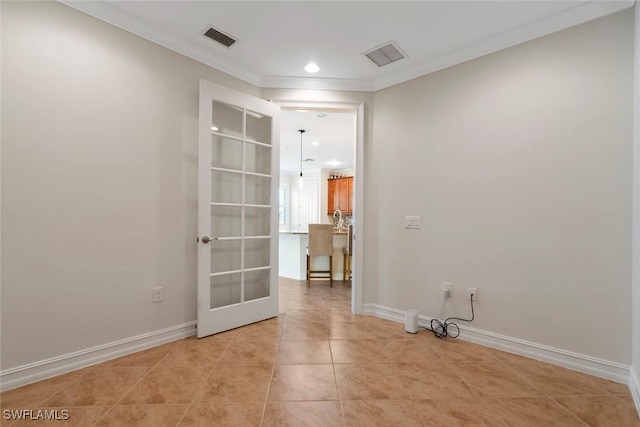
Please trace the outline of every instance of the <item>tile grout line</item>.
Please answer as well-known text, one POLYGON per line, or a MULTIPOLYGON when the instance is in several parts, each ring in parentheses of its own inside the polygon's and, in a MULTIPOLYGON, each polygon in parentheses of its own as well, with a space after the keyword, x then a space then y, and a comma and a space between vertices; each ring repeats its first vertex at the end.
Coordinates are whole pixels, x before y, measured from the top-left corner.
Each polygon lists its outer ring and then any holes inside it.
POLYGON ((588 424, 584 421, 576 414, 571 411, 567 408, 562 405, 553 398, 554 397, 547 396, 547 398, 551 400, 553 403, 564 411, 568 413, 586 426, 588 426, 588 424))
MULTIPOLYGON (((560 405, 550 396, 546 393, 532 381, 520 374, 514 369, 510 366, 504 361, 497 357, 496 356, 496 361, 500 362, 501 365, 509 372, 510 372, 530 386, 537 391, 541 393, 541 396, 533 397, 530 398, 544 398, 552 401, 556 405, 561 407, 563 411, 568 413, 574 418, 578 420, 581 424, 587 425, 579 417, 560 405)), ((507 399, 511 398, 515 399, 526 398, 528 397, 486 397, 478 396, 482 399, 507 399)), ((456 371, 452 369, 455 374, 459 376, 456 371)), ((470 388, 472 387, 467 384, 470 388)))
POLYGON ((524 380, 528 384, 541 393, 546 399, 550 400, 557 406, 561 408, 564 412, 569 413, 572 417, 576 419, 584 425, 588 425, 581 419, 578 416, 561 405, 551 396, 543 390, 533 381, 527 378, 523 375, 519 373, 511 366, 507 362, 502 360, 498 358, 499 361, 510 371, 518 377, 524 380))
POLYGON ((329 320, 327 317, 327 307, 325 307, 325 299, 323 295, 322 299, 323 305, 323 315, 327 332, 327 340, 329 347, 331 358, 331 362, 334 379, 336 385, 336 389, 342 422, 342 426, 346 427, 346 418, 344 408, 343 400, 341 394, 337 375, 336 370, 333 347, 331 345, 331 338, 329 320))
POLYGON ((193 397, 185 409, 185 410, 179 419, 176 424, 176 426, 180 425, 186 415, 194 404, 197 399, 199 396, 201 391, 206 385, 210 377, 214 374, 213 372, 209 372, 209 373, 197 391, 195 392, 193 397))
MULTIPOLYGON (((342 421, 342 427, 346 427, 346 420, 343 401, 341 394, 338 380, 336 370, 335 362, 333 353, 334 353, 331 343, 330 335, 327 340, 329 347, 331 359, 331 362, 334 378, 340 409, 342 421)), ((328 324, 327 327, 328 329, 328 324)))
MULTIPOLYGON (((72 384, 79 380, 81 378, 85 376, 97 366, 101 363, 96 363, 95 365, 87 366, 86 368, 82 368, 79 370, 85 369, 88 371, 72 379, 65 383, 46 397, 42 399, 39 403, 33 404, 34 408, 46 408, 45 403, 54 396, 64 390, 72 384)), ((20 387, 0 393, 0 398, 3 394, 14 390, 18 390, 23 387, 27 387, 31 386, 35 388, 38 383, 47 381, 52 380, 60 376, 67 375, 71 374, 78 371, 72 371, 65 374, 57 375, 34 383, 23 385, 25 386, 20 387)), ((17 421, 12 424, 10 424, 11 426, 17 424, 17 421)), ((50 406, 50 408, 57 408, 57 406, 50 406)), ((9 409, 11 408, 3 408, 3 410, 9 409)))
POLYGON ((503 366, 509 371, 517 377, 523 380, 529 385, 539 392, 545 397, 549 398, 551 397, 534 382, 518 372, 507 364, 506 362, 496 357, 503 366))
MULTIPOLYGON (((597 396, 601 397, 608 396, 616 396, 615 394, 611 393, 604 389, 602 389, 603 393, 597 394, 569 394, 557 396, 558 395, 552 395, 544 391, 542 388, 538 387, 534 381, 529 379, 525 375, 521 374, 512 366, 508 362, 500 360, 508 369, 516 375, 524 380, 538 390, 545 396, 555 401, 555 397, 582 397, 591 396, 595 397, 597 396)), ((520 363, 518 362, 511 362, 514 363, 520 363)))
POLYGON ((442 359, 449 369, 458 379, 470 389, 477 398, 481 399, 483 398, 478 391, 464 380, 460 374, 455 370, 453 366, 452 367, 453 362, 446 360, 448 359, 439 353, 436 349, 432 347, 432 349, 435 353, 441 359, 442 359))
POLYGON ((181 417, 179 419, 176 424, 176 427, 180 425, 189 411, 192 407, 200 395, 201 391, 205 388, 208 383, 208 381, 214 374, 213 370, 217 367, 218 362, 236 337, 236 333, 226 344, 224 349, 217 358, 215 363, 212 367, 210 366, 208 367, 210 371, 205 379, 196 391, 191 401, 187 406, 181 417))
POLYGON ((284 334, 284 330, 287 325, 287 316, 285 312, 285 320, 282 328, 280 332, 280 337, 278 341, 278 344, 270 377, 265 396, 259 426, 262 426, 266 412, 267 405, 276 367, 280 350, 282 339, 284 334))
MULTIPOLYGON (((121 397, 104 412, 91 426, 95 426, 118 406, 118 403, 124 399, 144 378, 146 378, 153 369, 158 366, 159 363, 171 353, 181 346, 185 342, 183 337, 179 342, 153 365, 149 369, 145 374, 128 389, 123 393, 121 397)), ((136 369, 136 367, 126 367, 131 368, 136 369)))
MULTIPOLYGON (((517 377, 525 381, 525 383, 533 388, 537 391, 541 393, 541 396, 531 398, 544 398, 552 401, 556 405, 561 407, 563 411, 569 413, 573 419, 577 419, 581 424, 587 425, 578 417, 560 405, 552 398, 548 395, 535 384, 531 381, 523 376, 517 373, 514 369, 507 365, 504 361, 497 357, 496 356, 496 360, 506 369, 517 377)), ((507 399, 511 398, 515 399, 526 398, 528 397, 483 397, 478 394, 470 385, 466 383, 454 369, 450 366, 452 362, 445 361, 449 366, 454 373, 456 375, 481 399, 507 399)))
MULTIPOLYGON (((87 372, 77 377, 72 379, 63 385, 62 384, 61 388, 53 392, 45 398, 38 404, 34 405, 36 407, 44 407, 44 403, 45 403, 50 399, 67 388, 74 383, 85 376, 97 366, 100 363, 93 365, 86 368, 87 372)), ((39 384, 36 382, 26 386, 32 385, 39 384)), ((57 378, 55 376, 48 379, 47 380, 57 378)), ((72 371, 66 374, 69 374, 77 371, 72 371)), ((17 424, 15 423, 10 425, 17 424)))

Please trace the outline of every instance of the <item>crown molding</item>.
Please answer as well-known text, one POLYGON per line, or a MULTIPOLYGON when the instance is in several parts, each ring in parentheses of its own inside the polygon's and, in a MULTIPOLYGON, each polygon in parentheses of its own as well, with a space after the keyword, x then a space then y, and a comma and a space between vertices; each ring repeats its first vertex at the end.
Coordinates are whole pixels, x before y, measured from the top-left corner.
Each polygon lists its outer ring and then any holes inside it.
POLYGON ((333 78, 319 78, 297 77, 266 76, 261 83, 261 88, 294 89, 329 90, 359 91, 370 92, 374 91, 372 84, 369 80, 341 79, 333 78))
POLYGON ((90 1, 76 0, 55 0, 61 3, 200 62, 260 88, 331 90, 375 92, 491 53, 614 13, 633 6, 636 0, 608 1, 594 1, 582 3, 553 15, 526 25, 519 26, 511 30, 492 36, 406 70, 378 79, 354 79, 262 76, 224 61, 218 60, 199 50, 190 47, 188 40, 169 38, 163 33, 162 29, 148 23, 122 10, 103 0, 90 1))
POLYGON ((464 47, 435 59, 394 75, 374 80, 371 84, 373 92, 384 89, 455 65, 541 37, 609 15, 633 6, 636 0, 628 0, 624 2, 615 2, 597 1, 579 5, 526 25, 523 25, 464 47))
POLYGON ((55 0, 60 3, 87 14, 173 51, 209 66, 251 84, 260 87, 261 81, 261 76, 247 71, 247 70, 213 58, 197 49, 190 47, 188 41, 180 39, 170 38, 165 35, 161 29, 113 6, 109 2, 100 0, 93 1, 79 0, 55 0))

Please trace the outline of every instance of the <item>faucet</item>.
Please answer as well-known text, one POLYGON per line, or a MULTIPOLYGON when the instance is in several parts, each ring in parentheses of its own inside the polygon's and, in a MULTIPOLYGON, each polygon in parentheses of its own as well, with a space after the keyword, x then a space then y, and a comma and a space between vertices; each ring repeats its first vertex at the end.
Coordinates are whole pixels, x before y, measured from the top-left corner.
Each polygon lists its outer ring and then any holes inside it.
POLYGON ((336 209, 333 214, 333 218, 335 219, 337 214, 338 216, 338 221, 337 226, 338 230, 341 230, 343 227, 343 220, 342 211, 341 213, 340 209, 336 209))

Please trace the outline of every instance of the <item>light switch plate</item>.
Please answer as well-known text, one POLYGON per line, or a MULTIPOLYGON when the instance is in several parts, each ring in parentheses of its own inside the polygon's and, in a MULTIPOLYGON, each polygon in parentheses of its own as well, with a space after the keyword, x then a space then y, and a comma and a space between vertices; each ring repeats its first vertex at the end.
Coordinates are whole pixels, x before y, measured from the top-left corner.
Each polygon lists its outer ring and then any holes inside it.
POLYGON ((164 297, 164 288, 162 287, 155 287, 157 288, 153 288, 153 295, 152 302, 154 303, 163 301, 164 297))
POLYGON ((408 229, 420 229, 421 227, 421 217, 419 216, 405 216, 405 228, 408 229))

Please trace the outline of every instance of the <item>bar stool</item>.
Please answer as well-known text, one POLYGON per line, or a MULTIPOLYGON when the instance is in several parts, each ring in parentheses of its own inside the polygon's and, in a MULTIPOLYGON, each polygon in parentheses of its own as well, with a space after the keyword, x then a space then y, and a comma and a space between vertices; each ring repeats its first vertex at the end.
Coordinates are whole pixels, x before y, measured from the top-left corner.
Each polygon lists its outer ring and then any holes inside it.
POLYGON ((347 246, 343 247, 343 280, 351 280, 352 268, 352 255, 353 233, 353 226, 351 223, 348 227, 348 235, 347 246))
POLYGON ((333 287, 332 268, 333 242, 333 225, 329 224, 309 224, 309 245, 306 250, 307 256, 307 271, 306 276, 308 288, 310 284, 312 278, 329 278, 331 287, 333 287), (311 262, 310 258, 314 256, 329 256, 329 270, 311 270, 311 262), (323 275, 313 275, 317 273, 323 275))

